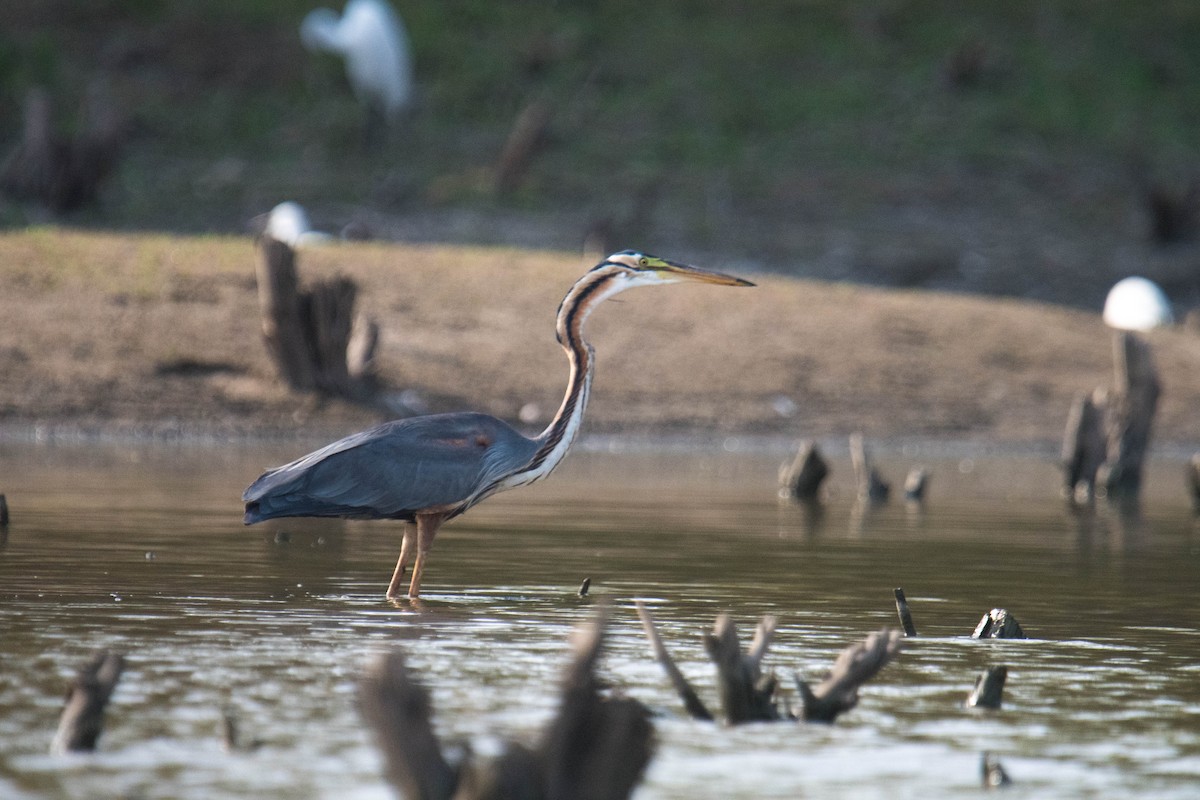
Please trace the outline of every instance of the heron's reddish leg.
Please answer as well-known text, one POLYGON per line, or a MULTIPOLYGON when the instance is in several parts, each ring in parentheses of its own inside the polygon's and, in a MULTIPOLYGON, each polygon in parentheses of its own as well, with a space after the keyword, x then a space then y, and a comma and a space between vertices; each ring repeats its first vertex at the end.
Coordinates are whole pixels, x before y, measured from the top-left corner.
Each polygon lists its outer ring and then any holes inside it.
POLYGON ((435 536, 444 517, 440 514, 417 515, 416 521, 417 553, 408 593, 409 598, 417 598, 419 594, 420 584, 425 562, 435 536))
POLYGON ((405 574, 407 565, 413 554, 417 537, 417 530, 415 523, 405 523, 401 551, 386 594, 387 599, 397 599, 400 595, 400 587, 405 574))

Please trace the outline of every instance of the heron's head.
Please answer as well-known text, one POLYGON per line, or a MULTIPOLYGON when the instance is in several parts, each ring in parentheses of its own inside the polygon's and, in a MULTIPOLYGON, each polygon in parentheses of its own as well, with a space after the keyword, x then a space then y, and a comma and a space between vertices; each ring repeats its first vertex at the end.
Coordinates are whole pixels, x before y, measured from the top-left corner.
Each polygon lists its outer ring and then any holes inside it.
POLYGON ((751 282, 725 274, 701 269, 634 250, 625 250, 609 256, 593 269, 615 271, 622 282, 621 289, 637 286, 659 285, 689 281, 729 286, 754 286, 751 282))

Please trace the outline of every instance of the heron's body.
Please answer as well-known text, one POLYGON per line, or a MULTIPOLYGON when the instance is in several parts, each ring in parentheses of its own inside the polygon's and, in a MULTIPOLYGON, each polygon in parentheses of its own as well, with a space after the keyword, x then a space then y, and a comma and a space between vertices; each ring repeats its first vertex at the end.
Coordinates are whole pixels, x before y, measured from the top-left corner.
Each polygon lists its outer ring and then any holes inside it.
POLYGON ((339 440, 291 463, 265 472, 244 493, 246 525, 278 517, 333 517, 405 520, 416 524, 406 529, 400 556, 387 595, 396 598, 410 558, 417 554, 408 596, 417 597, 425 559, 439 526, 492 494, 542 479, 557 466, 578 434, 590 392, 594 353, 581 334, 586 317, 601 301, 629 287, 690 280, 727 285, 753 285, 736 278, 700 270, 627 250, 613 255, 577 281, 560 305, 556 331, 571 364, 567 391, 555 418, 538 437, 526 437, 501 420, 481 413, 449 413, 397 420, 339 440))

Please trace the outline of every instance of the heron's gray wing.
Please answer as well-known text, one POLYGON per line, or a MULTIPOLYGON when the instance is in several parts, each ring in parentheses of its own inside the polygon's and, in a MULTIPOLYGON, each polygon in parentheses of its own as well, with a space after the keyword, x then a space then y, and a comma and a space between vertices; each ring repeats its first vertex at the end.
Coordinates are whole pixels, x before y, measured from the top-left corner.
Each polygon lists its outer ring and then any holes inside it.
POLYGON ((247 523, 278 516, 340 516, 378 518, 410 518, 415 511, 463 504, 508 471, 529 461, 535 445, 500 420, 480 414, 444 414, 393 422, 346 438, 263 475, 245 493, 247 523))

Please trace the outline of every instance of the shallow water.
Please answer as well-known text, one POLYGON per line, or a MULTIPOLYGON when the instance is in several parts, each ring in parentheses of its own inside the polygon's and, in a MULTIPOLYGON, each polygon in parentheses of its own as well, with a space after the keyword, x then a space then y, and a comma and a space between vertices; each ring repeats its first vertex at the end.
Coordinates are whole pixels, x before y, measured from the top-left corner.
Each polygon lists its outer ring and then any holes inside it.
POLYGON ((847 460, 834 457, 833 495, 819 517, 776 498, 776 453, 575 453, 549 481, 491 499, 442 530, 432 554, 419 608, 391 606, 382 597, 400 542, 395 524, 288 520, 244 529, 237 497, 262 468, 300 454, 302 445, 243 447, 0 446, 0 491, 7 494, 13 520, 0 547, 0 797, 155 798, 390 797, 377 754, 354 708, 355 677, 371 653, 400 646, 432 692, 440 733, 486 752, 503 736, 531 740, 554 709, 554 683, 566 657, 566 634, 605 596, 616 606, 602 673, 654 711, 659 748, 637 798, 975 797, 981 751, 994 751, 1014 780, 1013 798, 1195 797, 1200 786, 1200 532, 1185 501, 1178 463, 1157 464, 1139 521, 1126 521, 1102 508, 1093 517, 1067 515, 1056 495, 1057 475, 1049 459, 884 454, 880 466, 897 479, 918 458, 932 467, 931 497, 921 512, 897 502, 869 512, 853 508, 847 460), (763 612, 780 617, 768 661, 790 686, 791 671, 818 678, 842 647, 895 620, 892 588, 905 587, 920 635, 863 692, 860 705, 832 726, 777 724, 727 729, 688 720, 645 644, 631 599, 646 598, 680 667, 713 706, 716 692, 698 636, 722 610, 732 611, 746 637, 763 612), (115 648, 129 657, 96 755, 64 758, 46 755, 68 679, 96 648, 115 648), (1001 662, 1010 668, 1003 711, 979 714, 960 707, 980 670, 1001 662), (1033 639, 976 642, 968 636, 984 611, 1008 607, 1033 639), (266 741, 253 753, 226 753, 221 744, 221 709, 234 708, 245 736, 266 741), (575 593, 585 575, 593 580, 587 600, 575 593))

